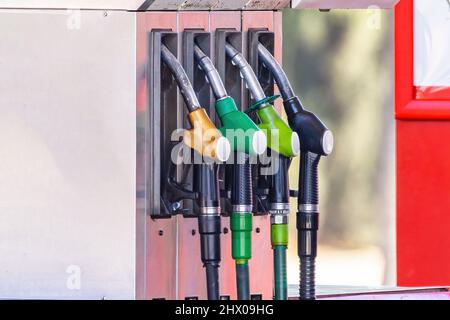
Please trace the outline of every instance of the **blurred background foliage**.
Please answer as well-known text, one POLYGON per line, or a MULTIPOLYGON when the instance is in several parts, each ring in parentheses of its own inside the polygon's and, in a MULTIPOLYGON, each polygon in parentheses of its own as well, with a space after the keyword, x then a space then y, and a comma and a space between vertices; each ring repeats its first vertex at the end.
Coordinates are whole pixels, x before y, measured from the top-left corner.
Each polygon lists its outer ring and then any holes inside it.
MULTIPOLYGON (((395 280, 395 148, 393 110, 393 31, 392 12, 385 10, 334 10, 327 12, 312 10, 285 10, 283 14, 283 64, 293 86, 306 108, 316 113, 335 134, 335 149, 332 155, 322 160, 320 168, 321 214, 320 245, 318 274, 319 284, 334 277, 336 284, 343 284, 370 285, 393 284, 395 280), (357 275, 358 269, 363 269, 360 280, 351 282, 357 275), (347 266, 343 260, 358 262, 347 266)), ((295 224, 291 222, 290 264, 298 265, 295 224)), ((298 158, 291 166, 291 188, 298 188, 298 158)), ((289 272, 289 282, 298 282, 298 272, 289 272)))

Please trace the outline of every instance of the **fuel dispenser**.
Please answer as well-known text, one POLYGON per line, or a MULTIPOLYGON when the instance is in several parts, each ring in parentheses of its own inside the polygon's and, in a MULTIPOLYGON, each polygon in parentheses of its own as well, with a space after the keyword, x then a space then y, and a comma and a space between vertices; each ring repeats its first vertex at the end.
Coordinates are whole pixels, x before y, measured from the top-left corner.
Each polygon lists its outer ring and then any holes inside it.
MULTIPOLYGON (((38 0, 17 2, 12 0, 0 3, 1 66, 0 81, 4 86, 0 99, 8 129, 21 145, 7 154, 0 168, 1 175, 13 186, 4 192, 5 223, 0 225, 0 234, 9 236, 0 247, 0 255, 6 257, 0 267, 0 298, 27 299, 270 299, 287 299, 286 264, 290 196, 298 196, 297 224, 301 275, 299 295, 301 299, 315 299, 315 264, 318 222, 318 167, 320 159, 333 151, 333 136, 323 123, 300 103, 280 65, 282 22, 281 8, 323 8, 325 2, 317 0, 299 1, 220 0, 216 1, 150 1, 126 0, 108 4, 100 0, 52 1, 38 0), (289 191, 287 174, 292 158, 301 154, 299 191, 289 191), (274 107, 274 83, 279 87, 288 122, 284 122, 274 107), (30 175, 7 163, 18 164, 38 174, 30 175), (19 70, 30 70, 27 78, 19 70)), ((330 1, 325 9, 358 5, 358 1, 330 1)), ((399 16, 411 15, 412 3, 401 0, 399 16)), ((396 0, 375 0, 370 3, 390 7, 396 0)))

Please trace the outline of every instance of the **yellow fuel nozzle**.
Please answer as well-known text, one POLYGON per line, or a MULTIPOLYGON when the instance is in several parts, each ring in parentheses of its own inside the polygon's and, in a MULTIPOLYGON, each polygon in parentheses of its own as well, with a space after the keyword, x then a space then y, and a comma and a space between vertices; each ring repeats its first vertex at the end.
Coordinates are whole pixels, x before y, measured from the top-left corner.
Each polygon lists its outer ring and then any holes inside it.
POLYGON ((189 112, 188 119, 192 128, 184 131, 183 136, 184 143, 190 148, 195 150, 203 156, 223 162, 228 160, 231 152, 231 147, 229 142, 220 132, 208 116, 204 108, 201 108, 198 100, 191 83, 182 66, 176 58, 165 45, 161 45, 161 56, 162 60, 167 66, 171 72, 177 83, 186 105, 189 112))
POLYGON ((192 128, 184 131, 184 143, 191 148, 195 150, 203 156, 211 158, 223 162, 228 160, 231 152, 231 147, 229 142, 220 132, 213 123, 203 108, 198 108, 188 114, 188 119, 192 127, 192 128))

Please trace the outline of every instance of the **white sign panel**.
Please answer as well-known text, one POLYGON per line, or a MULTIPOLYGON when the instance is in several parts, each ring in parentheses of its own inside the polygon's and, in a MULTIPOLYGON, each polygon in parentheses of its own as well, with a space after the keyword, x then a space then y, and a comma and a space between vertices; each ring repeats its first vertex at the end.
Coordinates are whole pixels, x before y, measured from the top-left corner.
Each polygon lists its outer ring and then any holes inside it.
POLYGON ((414 82, 417 87, 450 87, 450 0, 414 0, 414 82))

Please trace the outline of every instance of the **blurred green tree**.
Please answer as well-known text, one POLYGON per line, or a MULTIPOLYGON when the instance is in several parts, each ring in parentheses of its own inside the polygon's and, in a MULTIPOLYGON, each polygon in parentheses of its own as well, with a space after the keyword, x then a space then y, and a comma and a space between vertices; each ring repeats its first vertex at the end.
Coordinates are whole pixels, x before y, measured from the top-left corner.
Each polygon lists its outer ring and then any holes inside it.
MULTIPOLYGON (((320 174, 321 206, 321 221, 320 244, 352 248, 374 245, 382 248, 388 260, 392 262, 395 205, 394 168, 394 128, 393 113, 392 12, 379 10, 333 10, 329 12, 321 12, 314 10, 285 10, 283 16, 283 64, 293 86, 306 108, 316 113, 335 134, 335 152, 321 163, 320 174)), ((291 186, 296 189, 298 182, 298 158, 291 166, 291 186)), ((295 224, 291 223, 291 244, 296 244, 295 224)), ((296 248, 291 245, 291 254, 296 254, 296 248)))

